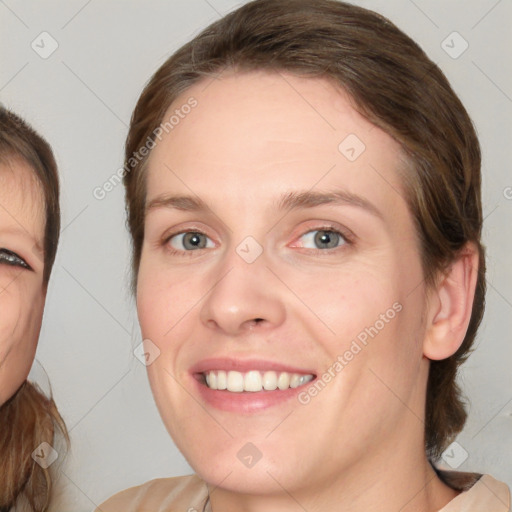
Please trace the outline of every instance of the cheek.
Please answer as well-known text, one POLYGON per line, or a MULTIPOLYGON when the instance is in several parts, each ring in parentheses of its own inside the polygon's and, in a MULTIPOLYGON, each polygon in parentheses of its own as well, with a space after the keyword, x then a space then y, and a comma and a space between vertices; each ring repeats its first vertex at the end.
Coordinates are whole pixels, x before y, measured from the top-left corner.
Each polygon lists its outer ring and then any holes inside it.
POLYGON ((9 352, 15 348, 21 343, 25 341, 21 339, 23 332, 28 328, 26 314, 23 309, 23 295, 15 285, 12 285, 2 291, 0 295, 0 350, 2 354, 9 352))
MULTIPOLYGON (((364 279, 346 278, 352 292, 339 292, 333 296, 333 302, 339 303, 332 315, 332 324, 337 336, 332 337, 335 341, 330 344, 330 354, 342 355, 345 367, 343 371, 350 385, 361 394, 361 402, 373 403, 378 396, 380 401, 396 404, 396 394, 405 401, 420 375, 420 364, 422 360, 422 343, 424 335, 424 325, 421 317, 425 306, 421 284, 421 271, 420 267, 405 269, 396 266, 388 269, 380 275, 377 273, 364 279), (361 385, 361 378, 365 383, 361 385)), ((334 308, 326 300, 326 308, 334 308)))
POLYGON ((160 338, 164 331, 164 325, 172 322, 172 305, 175 301, 175 289, 166 279, 165 274, 153 267, 151 271, 147 271, 147 266, 141 262, 141 267, 139 271, 137 285, 137 294, 136 301, 138 317, 142 333, 144 338, 160 338))
POLYGON ((371 262, 355 261, 337 269, 317 269, 310 273, 297 273, 291 268, 283 278, 302 300, 300 304, 295 300, 290 299, 289 303, 296 310, 294 314, 302 321, 306 321, 316 340, 320 337, 332 341, 334 350, 341 349, 345 341, 353 339, 359 335, 364 339, 365 329, 378 322, 379 331, 382 330, 380 316, 391 309, 390 316, 394 317, 393 305, 399 298, 400 294, 397 285, 396 272, 392 265, 386 263, 381 259, 379 263, 371 262), (300 308, 304 314, 299 316, 300 308))
POLYGON ((0 320, 0 404, 11 397, 26 378, 34 358, 42 319, 43 303, 42 294, 30 293, 26 290, 13 289, 8 292, 4 291, 1 295, 0 306, 1 315, 0 320))
POLYGON ((138 274, 136 302, 139 321, 143 336, 151 339, 162 340, 167 339, 170 330, 173 330, 176 325, 181 324, 183 319, 197 307, 200 300, 206 290, 207 280, 203 274, 186 269, 170 269, 155 258, 142 256, 138 274))
POLYGON ((403 249, 399 253, 390 251, 386 254, 354 260, 339 270, 317 270, 310 274, 295 275, 291 272, 283 278, 307 306, 307 312, 302 304, 297 304, 292 313, 310 333, 310 337, 322 345, 328 368, 337 361, 338 356, 342 356, 343 372, 348 380, 358 379, 362 372, 372 369, 388 382, 393 382, 401 387, 413 378, 415 369, 421 359, 421 315, 424 305, 421 292, 422 271, 416 254, 412 249, 410 254, 403 249), (401 368, 403 372, 397 372, 397 368, 401 368))

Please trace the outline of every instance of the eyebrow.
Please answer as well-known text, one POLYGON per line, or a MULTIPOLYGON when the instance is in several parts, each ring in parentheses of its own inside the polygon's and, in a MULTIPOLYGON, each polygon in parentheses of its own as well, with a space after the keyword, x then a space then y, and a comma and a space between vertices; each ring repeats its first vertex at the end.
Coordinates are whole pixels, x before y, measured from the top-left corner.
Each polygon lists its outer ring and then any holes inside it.
MULTIPOLYGON (((382 220, 384 219, 382 212, 372 203, 365 198, 356 194, 342 190, 334 190, 326 192, 319 192, 307 190, 303 191, 298 190, 286 193, 279 197, 273 204, 274 208, 278 211, 293 210, 304 208, 311 208, 322 205, 348 205, 357 207, 363 209, 382 220)), ((202 199, 197 196, 183 195, 166 195, 164 194, 156 197, 147 204, 146 209, 146 213, 153 209, 165 208, 176 209, 181 211, 204 212, 212 210, 202 199)))

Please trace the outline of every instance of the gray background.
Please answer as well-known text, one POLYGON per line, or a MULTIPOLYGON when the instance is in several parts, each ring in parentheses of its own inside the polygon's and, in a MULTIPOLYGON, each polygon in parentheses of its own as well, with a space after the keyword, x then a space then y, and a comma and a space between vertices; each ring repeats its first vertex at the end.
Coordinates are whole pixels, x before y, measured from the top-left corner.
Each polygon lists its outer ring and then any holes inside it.
MULTIPOLYGON (((128 289, 129 252, 128 237, 124 227, 123 187, 118 186, 101 201, 92 195, 122 164, 122 150, 131 112, 145 82, 173 51, 210 23, 240 3, 228 0, 118 1, 45 1, 0 0, 0 100, 32 123, 53 144, 62 177, 63 233, 49 293, 37 359, 50 377, 55 398, 71 432, 72 447, 63 463, 57 462, 61 495, 57 510, 87 511, 118 490, 157 477, 185 474, 191 471, 165 431, 151 396, 143 365, 132 354, 140 340, 133 300, 128 289), (50 50, 54 39, 59 47, 49 56, 43 54, 50 50)), ((471 403, 469 420, 450 456, 459 470, 489 473, 512 486, 512 387, 511 358, 512 278, 510 262, 512 243, 510 220, 512 209, 511 141, 512 81, 510 72, 512 4, 509 0, 448 1, 444 0, 373 0, 355 2, 386 15, 421 45, 446 74, 474 120, 483 146, 483 194, 485 218, 484 240, 488 248, 488 283, 487 310, 477 349, 462 371, 460 382, 471 403), (470 46, 459 56, 465 42, 452 32, 457 31, 470 46)), ((45 374, 39 366, 33 377, 46 387, 45 374)))

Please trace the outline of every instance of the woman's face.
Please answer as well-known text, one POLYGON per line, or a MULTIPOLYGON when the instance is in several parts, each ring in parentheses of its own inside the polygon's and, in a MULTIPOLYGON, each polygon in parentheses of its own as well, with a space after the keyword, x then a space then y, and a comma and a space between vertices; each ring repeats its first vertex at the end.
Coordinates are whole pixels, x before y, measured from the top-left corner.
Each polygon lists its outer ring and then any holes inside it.
POLYGON ((199 476, 224 488, 248 493, 297 492, 331 483, 349 467, 367 468, 381 457, 400 457, 398 446, 414 446, 423 454, 423 409, 429 363, 423 356, 425 291, 414 225, 398 174, 399 146, 390 136, 358 115, 345 95, 323 80, 255 72, 229 75, 191 87, 176 100, 164 118, 179 117, 150 153, 147 181, 147 214, 137 293, 138 314, 147 349, 149 378, 160 413, 173 438, 199 476))
POLYGON ((44 213, 42 193, 31 168, 18 158, 7 164, 0 164, 0 406, 12 396, 27 377, 34 358, 42 319, 45 295, 43 284, 43 273, 44 261, 43 257, 44 213))

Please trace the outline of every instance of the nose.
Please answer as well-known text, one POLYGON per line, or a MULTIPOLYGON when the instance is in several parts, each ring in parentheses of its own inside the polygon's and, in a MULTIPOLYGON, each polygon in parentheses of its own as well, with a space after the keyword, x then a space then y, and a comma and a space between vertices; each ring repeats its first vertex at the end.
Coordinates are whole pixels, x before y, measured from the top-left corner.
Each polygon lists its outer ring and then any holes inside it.
POLYGON ((283 299, 284 292, 275 276, 267 267, 264 252, 255 262, 247 263, 233 250, 224 260, 222 269, 217 280, 201 305, 200 317, 201 321, 207 328, 219 331, 226 335, 239 335, 254 329, 261 331, 269 330, 281 325, 285 318, 285 303, 283 299))

